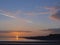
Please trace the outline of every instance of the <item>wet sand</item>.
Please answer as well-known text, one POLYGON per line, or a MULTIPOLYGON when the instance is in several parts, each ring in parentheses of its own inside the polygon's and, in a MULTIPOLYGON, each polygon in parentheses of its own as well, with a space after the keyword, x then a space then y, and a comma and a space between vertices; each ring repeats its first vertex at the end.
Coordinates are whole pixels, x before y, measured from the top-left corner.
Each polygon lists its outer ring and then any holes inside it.
POLYGON ((60 42, 31 42, 25 41, 27 42, 23 41, 0 41, 0 44, 4 44, 5 45, 10 44, 14 44, 25 45, 60 45, 60 42))

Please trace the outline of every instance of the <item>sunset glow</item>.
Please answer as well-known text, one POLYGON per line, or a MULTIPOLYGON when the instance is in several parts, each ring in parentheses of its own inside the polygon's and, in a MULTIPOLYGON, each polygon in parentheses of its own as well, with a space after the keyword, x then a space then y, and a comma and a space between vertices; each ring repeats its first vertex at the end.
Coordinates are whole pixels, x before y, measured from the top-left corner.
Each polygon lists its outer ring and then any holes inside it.
POLYGON ((0 34, 2 37, 2 35, 6 36, 10 37, 9 36, 17 38, 15 39, 17 40, 20 38, 18 37, 31 36, 46 35, 52 33, 60 33, 60 31, 51 30, 50 32, 48 29, 59 29, 60 27, 60 0, 56 1, 58 0, 0 0, 0 31, 3 33, 0 34), (8 32, 6 35, 5 31, 9 31, 8 32), (23 32, 24 31, 32 31, 30 32, 23 32), (49 31, 40 31, 42 30, 47 30, 49 31), (4 32, 5 33, 2 32, 3 30, 4 32), (22 32, 18 32, 21 31, 22 31, 22 32), (12 32, 9 32, 10 31, 12 32))

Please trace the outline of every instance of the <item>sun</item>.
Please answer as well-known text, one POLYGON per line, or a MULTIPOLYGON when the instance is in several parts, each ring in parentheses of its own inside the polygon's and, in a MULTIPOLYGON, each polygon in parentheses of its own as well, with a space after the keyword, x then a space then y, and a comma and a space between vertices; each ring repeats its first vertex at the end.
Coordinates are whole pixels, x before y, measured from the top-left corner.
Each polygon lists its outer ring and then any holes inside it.
POLYGON ((22 32, 14 31, 16 32, 11 32, 10 35, 15 37, 16 40, 20 40, 22 36, 23 37, 27 35, 27 33, 26 32, 22 32))

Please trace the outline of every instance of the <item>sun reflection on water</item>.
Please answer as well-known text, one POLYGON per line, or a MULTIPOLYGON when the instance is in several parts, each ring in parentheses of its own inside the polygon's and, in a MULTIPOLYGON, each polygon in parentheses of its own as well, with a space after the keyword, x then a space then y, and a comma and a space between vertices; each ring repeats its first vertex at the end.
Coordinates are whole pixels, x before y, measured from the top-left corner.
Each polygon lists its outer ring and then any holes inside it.
POLYGON ((13 31, 9 33, 1 33, 0 37, 2 37, 2 38, 0 38, 0 40, 11 40, 11 41, 19 41, 19 40, 25 40, 25 38, 22 38, 28 34, 26 32, 18 32, 18 31, 14 31, 14 32, 13 31), (3 35, 1 36, 1 35, 3 35), (2 36, 3 36, 3 37, 2 36))
POLYGON ((17 31, 16 40, 20 39, 19 38, 19 35, 17 31))

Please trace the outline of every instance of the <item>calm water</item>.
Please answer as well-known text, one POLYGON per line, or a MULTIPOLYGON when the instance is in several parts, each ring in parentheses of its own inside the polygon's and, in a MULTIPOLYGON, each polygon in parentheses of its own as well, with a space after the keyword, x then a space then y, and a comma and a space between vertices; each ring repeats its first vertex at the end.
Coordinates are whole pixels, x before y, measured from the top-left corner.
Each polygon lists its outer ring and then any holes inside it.
POLYGON ((34 40, 30 39, 20 38, 19 37, 27 36, 28 33, 24 32, 14 32, 10 31, 12 32, 7 31, 4 31, 0 32, 0 41, 40 41, 38 40, 34 40))
MULTIPOLYGON (((0 41, 5 41, 5 42, 8 41, 14 41, 12 42, 17 41, 22 41, 25 42, 23 41, 27 42, 25 41, 32 42, 56 42, 58 41, 50 40, 51 41, 45 40, 35 40, 22 38, 0 38, 0 41)), ((60 43, 4 43, 2 42, 2 44, 15 44, 26 45, 60 45, 60 43)))
POLYGON ((51 41, 47 40, 36 40, 23 38, 18 38, 22 36, 22 37, 25 36, 29 36, 27 34, 29 33, 19 32, 0 32, 0 41, 27 41, 36 42, 34 41, 41 42, 58 42, 55 40, 49 40, 51 41))
POLYGON ((25 41, 25 42, 27 41, 32 42, 30 41, 35 42, 57 42, 59 40, 36 40, 32 39, 20 38, 8 38, 4 37, 6 38, 0 38, 0 41, 25 41))
POLYGON ((30 39, 20 38, 0 38, 0 41, 41 41, 39 40, 34 40, 30 39))

